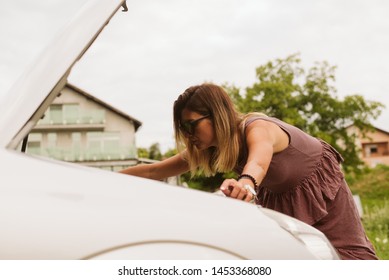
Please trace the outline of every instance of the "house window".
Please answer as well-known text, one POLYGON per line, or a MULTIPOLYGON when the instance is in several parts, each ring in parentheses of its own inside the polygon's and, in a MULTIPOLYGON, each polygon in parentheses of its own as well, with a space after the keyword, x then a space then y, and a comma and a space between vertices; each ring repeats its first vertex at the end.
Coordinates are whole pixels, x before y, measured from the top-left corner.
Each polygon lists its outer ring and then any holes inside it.
POLYGON ((369 157, 376 156, 378 153, 378 146, 375 144, 367 144, 369 145, 365 145, 364 149, 365 153, 365 157, 369 157))
POLYGON ((62 105, 60 104, 52 104, 49 109, 50 119, 52 124, 62 124, 63 114, 62 109, 62 105))
POLYGON ((80 118, 79 105, 77 104, 64 104, 63 107, 64 119, 64 123, 67 124, 75 124, 80 122, 80 118))
POLYGON ((52 104, 49 108, 47 116, 45 114, 44 122, 46 123, 48 117, 50 125, 51 124, 75 124, 80 122, 80 118, 79 105, 77 104, 52 104))
POLYGON ((105 149, 103 148, 110 149, 119 145, 120 136, 120 132, 89 132, 87 133, 88 145, 91 146, 96 147, 100 147, 102 151, 103 150, 105 149))
POLYGON ((120 148, 120 132, 87 132, 87 141, 89 157, 93 160, 106 159, 111 159, 116 157, 119 152, 120 148))
POLYGON ((27 153, 34 154, 40 154, 42 139, 42 134, 40 133, 30 133, 28 137, 27 152, 27 153))

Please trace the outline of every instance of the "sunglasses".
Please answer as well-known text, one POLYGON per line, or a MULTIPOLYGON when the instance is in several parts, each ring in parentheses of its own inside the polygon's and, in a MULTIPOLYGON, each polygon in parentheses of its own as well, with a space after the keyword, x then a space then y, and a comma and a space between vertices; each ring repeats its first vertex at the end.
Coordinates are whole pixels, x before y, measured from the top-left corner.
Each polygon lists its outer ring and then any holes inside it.
POLYGON ((209 115, 206 115, 204 116, 194 120, 182 122, 180 124, 180 129, 181 131, 190 135, 193 135, 196 127, 199 123, 202 120, 209 117, 209 115))

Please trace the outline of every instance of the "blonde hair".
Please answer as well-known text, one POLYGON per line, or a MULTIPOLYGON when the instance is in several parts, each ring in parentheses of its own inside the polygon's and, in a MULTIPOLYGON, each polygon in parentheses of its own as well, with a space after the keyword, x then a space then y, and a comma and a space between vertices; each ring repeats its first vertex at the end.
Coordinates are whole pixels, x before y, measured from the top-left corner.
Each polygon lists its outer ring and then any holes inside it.
POLYGON ((175 102, 173 107, 175 136, 178 151, 181 152, 186 149, 185 158, 188 162, 192 177, 198 172, 202 172, 206 176, 210 176, 220 172, 227 172, 233 170, 236 166, 239 158, 241 139, 241 132, 239 128, 242 119, 242 115, 237 111, 232 101, 223 88, 213 84, 206 83, 204 84, 190 87, 181 94, 175 102), (184 108, 202 115, 209 115, 214 127, 217 145, 204 150, 197 149, 180 130, 181 115, 184 108))

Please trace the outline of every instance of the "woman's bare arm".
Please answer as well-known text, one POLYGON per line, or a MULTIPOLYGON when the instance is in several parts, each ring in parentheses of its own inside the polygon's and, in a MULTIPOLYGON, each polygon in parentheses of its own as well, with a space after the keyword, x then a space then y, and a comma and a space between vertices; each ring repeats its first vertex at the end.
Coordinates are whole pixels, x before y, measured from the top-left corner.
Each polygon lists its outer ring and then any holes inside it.
POLYGON ((179 175, 188 171, 189 171, 189 167, 187 163, 184 159, 182 154, 178 154, 162 161, 150 164, 143 164, 135 166, 119 171, 120 173, 157 180, 161 180, 170 177, 174 176, 179 175))
MULTIPOLYGON (((243 169, 242 174, 247 174, 253 177, 256 181, 258 186, 260 185, 266 174, 274 153, 279 152, 286 148, 289 144, 289 140, 288 136, 280 127, 273 123, 262 120, 258 120, 250 124, 246 129, 246 141, 248 149, 248 156, 247 161, 243 169)), ((247 184, 253 187, 253 183, 248 177, 244 177, 238 181, 234 179, 228 179, 224 181, 220 188, 226 195, 235 198, 247 200, 253 196, 247 194, 247 190, 243 186, 247 184)))

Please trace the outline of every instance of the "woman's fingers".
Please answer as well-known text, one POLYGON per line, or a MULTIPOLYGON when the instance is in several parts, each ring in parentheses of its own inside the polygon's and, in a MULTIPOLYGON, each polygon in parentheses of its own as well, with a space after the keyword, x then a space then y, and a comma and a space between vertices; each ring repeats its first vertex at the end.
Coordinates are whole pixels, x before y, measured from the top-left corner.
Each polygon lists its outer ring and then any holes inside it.
POLYGON ((233 191, 231 193, 230 197, 235 198, 241 200, 242 200, 246 197, 247 193, 247 190, 246 190, 240 186, 239 185, 235 185, 233 191))
POLYGON ((250 192, 249 191, 244 199, 244 201, 249 202, 250 202, 254 199, 254 195, 250 192))
POLYGON ((253 199, 253 194, 249 191, 240 183, 234 179, 226 179, 222 184, 219 189, 227 196, 241 200, 249 202, 253 199))
POLYGON ((233 186, 233 181, 237 181, 236 180, 230 179, 226 179, 226 181, 225 179, 220 187, 220 189, 226 196, 230 196, 232 191, 233 191, 234 187, 233 186))

